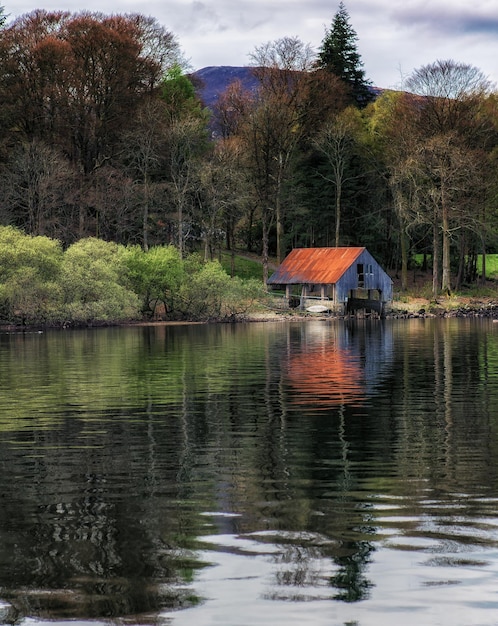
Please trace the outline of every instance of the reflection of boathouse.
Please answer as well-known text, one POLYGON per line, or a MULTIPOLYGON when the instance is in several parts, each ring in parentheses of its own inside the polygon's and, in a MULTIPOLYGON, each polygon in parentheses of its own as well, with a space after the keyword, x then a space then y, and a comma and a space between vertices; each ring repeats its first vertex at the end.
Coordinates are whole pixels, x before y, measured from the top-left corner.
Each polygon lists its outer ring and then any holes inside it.
POLYGON ((285 289, 285 297, 290 306, 297 305, 304 309, 318 304, 329 310, 345 313, 361 310, 377 312, 382 317, 386 304, 392 302, 392 280, 364 247, 340 247, 336 248, 296 248, 287 256, 267 282, 274 289, 285 289))
POLYGON ((291 395, 291 403, 324 409, 336 406, 361 406, 382 381, 392 366, 393 354, 393 337, 391 325, 377 324, 369 325, 345 324, 325 324, 320 321, 290 327, 285 358, 280 357, 287 379, 295 393, 291 395))

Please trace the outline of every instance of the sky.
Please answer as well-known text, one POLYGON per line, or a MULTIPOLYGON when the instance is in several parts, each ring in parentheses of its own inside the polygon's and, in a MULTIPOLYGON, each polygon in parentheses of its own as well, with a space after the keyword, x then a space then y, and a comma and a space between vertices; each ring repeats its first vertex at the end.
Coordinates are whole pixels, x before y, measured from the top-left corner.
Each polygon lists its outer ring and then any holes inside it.
MULTIPOLYGON (((153 17, 175 36, 192 70, 221 65, 244 66, 251 64, 250 55, 258 46, 285 37, 296 37, 318 50, 338 8, 340 0, 149 0, 143 3, 132 0, 6 0, 0 0, 10 20, 36 9, 79 11, 99 11, 106 14, 138 12, 153 17)), ((376 87, 399 89, 414 70, 438 60, 451 60, 479 68, 495 86, 498 82, 498 0, 361 0, 343 0, 352 25, 358 36, 356 45, 362 60, 366 78, 376 87)))

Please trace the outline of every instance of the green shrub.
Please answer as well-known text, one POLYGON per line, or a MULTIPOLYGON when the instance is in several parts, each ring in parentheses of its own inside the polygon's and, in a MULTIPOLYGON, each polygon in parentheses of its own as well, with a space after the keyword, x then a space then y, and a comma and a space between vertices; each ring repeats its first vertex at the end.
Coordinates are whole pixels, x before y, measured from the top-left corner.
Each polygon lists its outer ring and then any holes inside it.
POLYGON ((166 312, 175 310, 175 300, 183 280, 185 271, 183 262, 177 249, 173 245, 153 247, 145 253, 139 246, 128 247, 124 257, 127 270, 127 275, 131 286, 142 302, 142 313, 154 315, 158 303, 163 303, 166 312))
POLYGON ((95 323, 119 321, 139 318, 140 299, 129 286, 125 260, 125 248, 115 243, 106 242, 95 238, 87 238, 79 241, 68 248, 64 255, 61 278, 64 295, 64 303, 62 311, 67 321, 78 323, 95 323))
POLYGON ((60 306, 62 293, 59 280, 63 256, 62 248, 59 242, 43 236, 28 236, 21 231, 12 227, 0 227, 0 310, 2 317, 10 321, 21 320, 25 323, 38 323, 49 322, 56 318, 60 306))
POLYGON ((204 264, 199 261, 198 257, 192 257, 187 262, 186 279, 180 290, 182 312, 185 317, 202 320, 215 319, 229 319, 246 312, 255 300, 263 297, 264 293, 261 281, 252 280, 244 281, 237 277, 231 278, 224 270, 218 261, 208 262, 204 264))
POLYGON ((246 312, 254 302, 266 298, 261 279, 231 278, 218 261, 204 263, 198 255, 191 255, 183 260, 174 246, 157 246, 145 252, 137 246, 128 247, 94 238, 83 239, 73 244, 64 253, 59 242, 45 237, 31 237, 12 227, 0 227, 0 319, 27 323, 84 324, 110 323, 141 318, 145 312, 153 313, 160 302, 170 316, 198 320, 231 319, 246 312))

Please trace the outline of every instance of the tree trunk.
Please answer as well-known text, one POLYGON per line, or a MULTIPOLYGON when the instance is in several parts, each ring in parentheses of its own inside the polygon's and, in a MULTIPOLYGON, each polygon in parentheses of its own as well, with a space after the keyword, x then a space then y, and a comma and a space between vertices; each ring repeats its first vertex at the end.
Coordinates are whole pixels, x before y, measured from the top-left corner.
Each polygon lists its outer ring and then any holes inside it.
POLYGON ((486 281, 486 252, 485 247, 484 240, 482 240, 482 270, 480 279, 480 283, 481 285, 485 285, 486 281))
POLYGON ((404 228, 402 228, 401 235, 400 240, 401 238, 401 287, 402 291, 407 291, 408 287, 408 238, 404 228))
POLYGON ((340 243, 341 214, 341 202, 342 188, 341 181, 339 177, 337 177, 336 180, 335 206, 336 211, 335 212, 335 247, 339 247, 340 243))
POLYGON ((284 228, 282 211, 281 200, 281 196, 283 173, 283 158, 281 153, 279 153, 279 162, 276 195, 275 207, 276 223, 276 239, 277 249, 276 253, 277 257, 277 263, 280 264, 283 258, 282 243, 284 232, 284 228))
POLYGON ((441 286, 442 292, 448 295, 451 293, 451 285, 450 246, 449 214, 444 187, 443 185, 441 190, 442 208, 442 237, 443 241, 442 246, 442 281, 441 286))
POLYGON ((440 251, 438 231, 438 227, 435 222, 433 225, 433 274, 432 278, 433 288, 433 297, 436 298, 439 294, 439 261, 440 251))
POLYGON ((284 233, 284 228, 281 211, 281 204, 279 194, 277 194, 276 203, 276 228, 277 248, 276 253, 277 259, 277 263, 280 264, 283 258, 282 246, 282 242, 284 233))
POLYGON ((146 253, 149 249, 148 240, 148 231, 149 209, 149 185, 147 175, 145 176, 144 185, 145 199, 143 213, 143 225, 142 223, 143 231, 143 249, 146 253))
POLYGON ((267 284, 269 271, 268 270, 268 259, 269 237, 270 221, 269 216, 271 209, 267 208, 263 210, 262 221, 262 256, 263 278, 263 282, 266 289, 267 284))
POLYGON ((178 204, 178 247, 179 253, 181 260, 184 256, 183 236, 183 201, 180 197, 178 204))

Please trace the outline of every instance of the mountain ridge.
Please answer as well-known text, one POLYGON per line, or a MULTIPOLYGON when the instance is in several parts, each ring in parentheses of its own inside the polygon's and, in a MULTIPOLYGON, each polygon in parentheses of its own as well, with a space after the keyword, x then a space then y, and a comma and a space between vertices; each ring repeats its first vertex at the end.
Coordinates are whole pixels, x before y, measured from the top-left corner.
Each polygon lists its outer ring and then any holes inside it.
MULTIPOLYGON (((253 73, 254 67, 250 66, 232 66, 225 65, 221 66, 207 66, 191 73, 190 76, 195 84, 197 93, 206 107, 211 108, 215 105, 219 97, 226 89, 230 84, 237 80, 241 82, 243 89, 250 91, 256 89, 258 82, 253 73)), ((376 99, 385 89, 377 87, 371 86, 370 89, 376 99)))
POLYGON ((240 80, 244 89, 251 91, 257 87, 257 80, 252 74, 253 67, 243 66, 207 66, 196 71, 191 74, 195 81, 198 94, 205 106, 210 108, 215 104, 218 99, 220 94, 224 92, 228 86, 236 80, 240 80))

